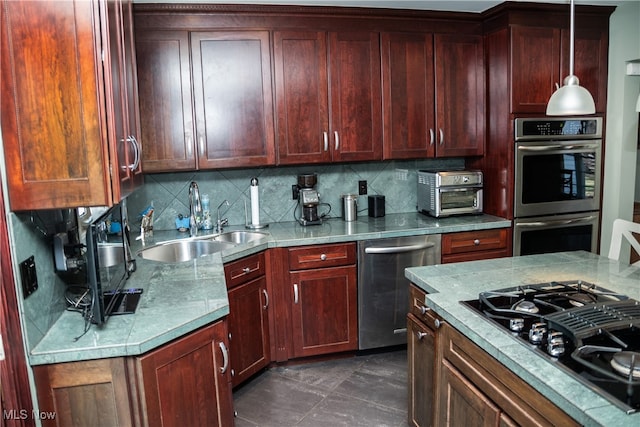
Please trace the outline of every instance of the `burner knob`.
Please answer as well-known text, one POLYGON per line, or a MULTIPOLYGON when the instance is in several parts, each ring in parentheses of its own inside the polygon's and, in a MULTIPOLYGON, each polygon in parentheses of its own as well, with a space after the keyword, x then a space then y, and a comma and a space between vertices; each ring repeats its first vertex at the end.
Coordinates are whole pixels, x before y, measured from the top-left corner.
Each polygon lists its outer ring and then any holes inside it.
POLYGON ((564 338, 562 332, 556 331, 550 331, 547 338, 547 353, 553 357, 559 357, 563 355, 565 351, 565 347, 564 338))
POLYGON ((513 318, 509 319, 509 327, 512 332, 521 332, 524 328, 524 319, 522 318, 513 318))
POLYGON ((531 328, 529 331, 529 341, 533 344, 538 345, 542 343, 544 335, 547 331, 546 324, 541 322, 537 322, 532 324, 531 328))

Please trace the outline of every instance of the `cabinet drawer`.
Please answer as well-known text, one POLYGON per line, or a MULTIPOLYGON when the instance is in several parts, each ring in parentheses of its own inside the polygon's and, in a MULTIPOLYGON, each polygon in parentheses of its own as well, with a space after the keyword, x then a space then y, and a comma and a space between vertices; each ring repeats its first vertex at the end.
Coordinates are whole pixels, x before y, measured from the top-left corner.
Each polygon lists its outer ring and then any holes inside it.
POLYGON ((232 288, 260 276, 265 275, 265 259, 264 252, 256 254, 225 264, 225 275, 226 285, 228 289, 232 288))
POLYGON ((507 229, 491 229, 489 230, 483 230, 446 234, 442 235, 442 254, 445 255, 472 252, 499 249, 503 249, 507 247, 507 229))
POLYGON ((290 270, 311 269, 327 267, 331 267, 355 264, 356 260, 356 248, 355 243, 320 245, 306 246, 289 249, 289 264, 290 270))
POLYGON ((436 329, 440 326, 440 321, 432 310, 425 305, 426 292, 412 284, 409 289, 409 312, 418 318, 422 322, 432 329, 436 329))

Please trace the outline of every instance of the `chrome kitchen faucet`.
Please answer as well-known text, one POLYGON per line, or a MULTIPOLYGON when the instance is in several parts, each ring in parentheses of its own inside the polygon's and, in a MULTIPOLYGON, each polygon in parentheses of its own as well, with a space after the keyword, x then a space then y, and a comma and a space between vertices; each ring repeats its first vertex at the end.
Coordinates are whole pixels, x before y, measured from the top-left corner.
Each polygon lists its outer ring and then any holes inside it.
POLYGON ((189 203, 190 207, 189 226, 190 236, 193 237, 197 235, 197 231, 200 225, 202 218, 202 207, 200 195, 198 186, 196 182, 192 181, 189 188, 189 203))

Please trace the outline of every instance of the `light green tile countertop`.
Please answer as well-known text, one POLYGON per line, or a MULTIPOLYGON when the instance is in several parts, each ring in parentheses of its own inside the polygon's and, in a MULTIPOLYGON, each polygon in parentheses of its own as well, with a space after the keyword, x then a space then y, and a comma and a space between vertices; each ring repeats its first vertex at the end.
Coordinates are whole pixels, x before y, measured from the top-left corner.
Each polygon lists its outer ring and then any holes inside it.
POLYGON ((621 426, 640 425, 640 413, 629 415, 552 363, 542 355, 532 351, 528 345, 460 303, 460 301, 477 299, 479 292, 556 280, 580 279, 640 300, 640 268, 618 263, 607 258, 586 252, 566 252, 462 263, 410 268, 405 270, 406 277, 427 292, 426 304, 451 325, 544 395, 580 423, 589 426, 621 426))
MULTIPOLYGON (((314 244, 322 244, 411 235, 444 233, 510 227, 511 221, 488 215, 462 216, 438 219, 415 213, 407 213, 375 218, 360 215, 357 221, 345 222, 340 219, 327 220, 320 225, 303 227, 296 222, 276 223, 260 231, 266 235, 263 239, 240 245, 212 255, 181 263, 161 263, 137 258, 137 269, 124 286, 128 288, 143 288, 143 293, 135 314, 111 316, 103 328, 92 325, 83 336, 85 323, 78 312, 64 312, 29 354, 30 364, 36 365, 114 357, 139 355, 228 315, 229 310, 223 264, 274 247, 285 247, 314 244)), ((157 231, 143 243, 145 247, 168 240, 188 238, 188 234, 175 231, 157 231)), ((131 243, 135 254, 143 245, 139 239, 131 243)), ((212 235, 200 231, 198 238, 208 238, 212 235)), ((227 227, 224 231, 239 230, 245 227, 227 227)))

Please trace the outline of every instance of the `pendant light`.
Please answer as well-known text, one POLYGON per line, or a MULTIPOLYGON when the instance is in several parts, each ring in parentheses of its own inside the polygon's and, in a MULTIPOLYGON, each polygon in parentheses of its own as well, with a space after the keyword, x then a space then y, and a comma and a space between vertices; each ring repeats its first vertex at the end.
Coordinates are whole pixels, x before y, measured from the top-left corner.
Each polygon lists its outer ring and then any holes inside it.
POLYGON ((579 80, 574 74, 574 45, 575 27, 574 29, 575 13, 574 0, 570 1, 570 60, 569 75, 563 80, 563 86, 559 87, 552 95, 549 100, 547 105, 546 114, 553 116, 572 115, 595 114, 595 106, 593 98, 589 91, 579 85, 579 80))

